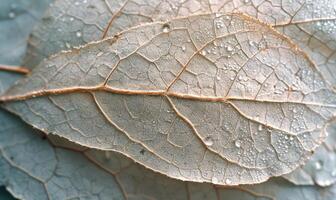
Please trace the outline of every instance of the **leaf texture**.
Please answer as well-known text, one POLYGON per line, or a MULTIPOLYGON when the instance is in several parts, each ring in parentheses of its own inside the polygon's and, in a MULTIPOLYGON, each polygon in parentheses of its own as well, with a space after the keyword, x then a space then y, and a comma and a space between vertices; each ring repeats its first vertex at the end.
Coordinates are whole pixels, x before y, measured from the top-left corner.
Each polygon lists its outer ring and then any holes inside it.
POLYGON ((21 116, 28 123, 48 133, 52 132, 70 140, 88 147, 121 152, 149 168, 178 179, 227 185, 232 185, 263 182, 270 177, 290 172, 307 159, 324 138, 324 126, 334 115, 336 98, 310 60, 289 41, 266 25, 240 14, 206 14, 177 19, 166 23, 155 23, 138 27, 124 32, 116 37, 82 47, 53 57, 36 68, 30 76, 16 84, 1 100, 9 101, 4 107, 21 116), (219 21, 223 23, 223 28, 214 26, 219 21))
MULTIPOLYGON (((280 1, 276 0, 249 0, 245 1, 239 0, 226 0, 218 1, 196 0, 180 1, 176 0, 154 1, 130 0, 107 1, 97 0, 93 1, 61 0, 56 0, 45 16, 44 21, 33 32, 27 57, 25 63, 30 66, 36 66, 44 57, 64 49, 83 44, 109 36, 112 36, 119 32, 128 28, 148 22, 160 20, 164 21, 177 16, 187 16, 191 14, 209 12, 222 12, 226 13, 237 12, 242 12, 257 18, 274 26, 281 32, 288 36, 300 46, 312 58, 325 79, 335 88, 336 82, 336 39, 336 1, 332 0, 323 0, 319 1, 305 0, 291 1, 293 0, 284 0, 280 1)), ((217 22, 216 26, 223 26, 217 22)))
POLYGON ((335 170, 336 162, 336 153, 335 155, 336 147, 336 142, 335 138, 336 134, 336 123, 332 122, 327 128, 328 136, 324 143, 319 147, 310 160, 301 168, 296 169, 295 171, 289 174, 284 175, 284 177, 295 184, 300 185, 314 185, 316 184, 322 187, 326 187, 332 185, 336 182, 336 168, 335 170))
POLYGON ((114 178, 107 173, 88 161, 77 153, 62 149, 54 148, 44 139, 38 136, 38 132, 25 124, 16 117, 0 109, 0 168, 1 172, 0 183, 6 185, 8 189, 16 198, 36 200, 51 199, 123 199, 123 194, 114 178))
MULTIPOLYGON (((33 65, 32 62, 36 63, 44 57, 63 49, 69 48, 75 45, 82 44, 108 36, 113 35, 122 30, 145 22, 149 22, 155 20, 165 20, 175 16, 181 16, 197 12, 219 11, 228 12, 236 11, 246 13, 268 23, 273 25, 281 32, 292 38, 296 42, 312 57, 323 75, 329 82, 333 84, 335 67, 332 67, 332 63, 335 62, 334 54, 333 41, 335 41, 333 25, 335 20, 335 15, 333 10, 335 1, 283 1, 279 2, 275 1, 237 1, 233 0, 215 1, 199 1, 177 2, 171 0, 164 2, 152 2, 148 3, 135 0, 106 2, 94 2, 63 0, 56 0, 45 16, 44 21, 34 30, 33 35, 30 41, 30 50, 27 58, 28 64, 33 65), (95 17, 91 17, 91 25, 84 22, 92 12, 92 7, 99 13, 106 15, 105 10, 109 12, 110 18, 95 17), (82 38, 84 30, 92 29, 93 24, 100 24, 94 33, 87 34, 82 38), (164 12, 151 12, 159 7, 165 7, 164 12), (82 14, 75 14, 78 10, 79 6, 82 14), (92 5, 100 5, 96 8, 92 5), (44 56, 39 55, 42 51, 44 56), (138 9, 140 6, 145 9, 138 9), (69 8, 64 11, 64 7, 69 8), (134 20, 135 16, 139 20, 134 20)), ((333 152, 329 149, 322 146, 313 158, 304 169, 299 169, 290 174, 285 177, 297 184, 310 185, 322 176, 321 186, 327 183, 331 184, 334 181, 324 181, 327 174, 333 180, 329 167, 333 166, 333 152), (315 170, 316 161, 324 163, 329 163, 326 170, 315 170)), ((215 26, 222 26, 219 22, 215 26)), ((329 137, 333 136, 329 133, 329 137)))
POLYGON ((17 61, 23 59, 26 49, 27 43, 27 39, 29 35, 32 30, 33 25, 41 18, 43 14, 43 10, 45 10, 48 4, 48 0, 40 1, 36 3, 38 1, 23 1, 3 0, 0 7, 0 28, 1 26, 0 42, 0 94, 9 88, 21 75, 13 73, 8 71, 9 70, 4 71, 1 66, 5 64, 10 65, 20 65, 20 62, 17 61))
POLYGON ((99 150, 87 150, 63 139, 52 136, 49 143, 40 133, 25 124, 16 117, 4 111, 0 111, 0 139, 0 161, 1 177, 0 182, 4 182, 11 193, 18 198, 30 200, 59 199, 92 199, 101 200, 105 199, 114 200, 169 200, 173 199, 180 200, 223 200, 227 199, 256 200, 288 200, 288 193, 293 199, 326 200, 332 200, 335 195, 336 187, 320 188, 305 186, 296 186, 289 183, 280 178, 270 180, 266 183, 251 186, 235 187, 228 188, 212 185, 178 181, 155 173, 137 164, 120 154, 112 152, 107 153, 99 150), (70 151, 68 148, 76 149, 70 151))

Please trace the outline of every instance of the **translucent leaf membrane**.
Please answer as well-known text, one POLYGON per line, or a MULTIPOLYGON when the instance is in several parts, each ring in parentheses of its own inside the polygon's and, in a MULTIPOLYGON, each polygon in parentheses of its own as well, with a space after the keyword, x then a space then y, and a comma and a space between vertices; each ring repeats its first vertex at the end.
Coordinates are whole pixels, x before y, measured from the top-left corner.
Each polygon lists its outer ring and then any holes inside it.
POLYGON ((300 185, 314 185, 316 184, 323 187, 330 186, 336 182, 336 153, 335 155, 336 147, 336 125, 335 120, 331 125, 327 127, 328 136, 326 140, 317 150, 309 161, 301 168, 296 169, 295 171, 289 174, 284 175, 284 177, 295 184, 300 185))
POLYGON ((121 152, 147 167, 173 178, 198 182, 208 182, 225 185, 232 185, 263 182, 270 177, 288 173, 304 163, 325 137, 324 127, 334 115, 336 106, 335 93, 329 89, 324 80, 310 60, 287 39, 260 22, 240 14, 205 14, 176 19, 165 23, 153 23, 128 30, 113 38, 90 44, 83 47, 59 54, 42 63, 33 71, 31 75, 18 83, 1 98, 6 108, 22 117, 25 121, 46 132, 56 134, 87 147, 121 152), (217 27, 216 22, 221 22, 223 26, 217 27))
MULTIPOLYGON (((71 47, 85 44, 92 41, 101 39, 108 36, 112 36, 119 32, 138 25, 159 20, 165 21, 178 16, 187 16, 191 14, 220 11, 225 13, 236 12, 242 12, 257 18, 274 26, 281 32, 288 36, 300 46, 314 61, 325 79, 334 87, 336 83, 336 68, 334 67, 336 62, 336 15, 335 13, 336 1, 332 0, 323 0, 319 1, 305 0, 296 1, 288 0, 284 0, 280 1, 276 0, 224 0, 220 1, 192 0, 182 1, 176 0, 154 1, 130 0, 109 0, 105 1, 101 0, 90 1, 82 0, 56 0, 45 16, 43 21, 34 31, 30 40, 30 46, 25 63, 29 66, 35 66, 45 57, 71 47)), ((217 27, 223 26, 220 22, 216 22, 217 27)))
POLYGON ((96 199, 137 200, 142 199, 165 200, 195 200, 234 199, 249 200, 253 199, 264 200, 272 199, 287 200, 289 196, 294 199, 302 200, 306 199, 313 200, 330 200, 334 198, 336 190, 335 186, 323 188, 304 186, 296 186, 280 178, 270 180, 266 183, 251 186, 235 187, 224 187, 213 185, 178 181, 155 173, 143 167, 122 155, 114 152, 105 152, 98 150, 86 149, 56 136, 49 138, 50 142, 40 133, 28 126, 16 117, 0 110, 0 169, 1 175, 0 180, 15 197, 28 200, 59 199, 96 199))
MULTIPOLYGON (((28 65, 36 65, 42 58, 63 49, 82 44, 105 37, 110 36, 130 27, 155 20, 166 20, 173 17, 187 15, 191 13, 199 13, 211 11, 218 11, 229 12, 236 11, 246 13, 268 23, 276 26, 278 30, 290 37, 302 47, 313 59, 320 71, 330 84, 334 84, 335 79, 335 55, 335 14, 334 10, 335 6, 335 1, 265 1, 253 1, 249 0, 245 1, 236 0, 212 1, 188 1, 182 2, 169 0, 169 1, 141 2, 136 0, 120 1, 91 1, 57 0, 52 5, 45 16, 44 20, 34 31, 30 40, 29 53, 26 59, 28 65), (155 13, 156 9, 161 11, 155 13)), ((307 174, 316 173, 312 170, 308 173, 298 170, 289 175, 292 181, 298 184, 313 184, 314 176, 307 174), (295 176, 298 180, 292 180, 295 176)), ((325 160, 325 157, 318 159, 325 153, 317 153, 313 160, 325 160)), ((219 22, 215 24, 218 27, 224 26, 219 22)), ((327 155, 331 156, 329 160, 334 156, 332 152, 327 155)), ((314 165, 314 162, 309 162, 307 166, 314 165)))

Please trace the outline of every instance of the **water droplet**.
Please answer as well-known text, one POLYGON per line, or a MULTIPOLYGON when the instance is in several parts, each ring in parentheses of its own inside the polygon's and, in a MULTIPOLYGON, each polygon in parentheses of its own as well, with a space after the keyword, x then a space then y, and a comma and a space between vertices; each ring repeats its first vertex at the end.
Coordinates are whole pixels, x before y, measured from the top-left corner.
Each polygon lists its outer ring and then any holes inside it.
POLYGON ((8 18, 14 18, 16 16, 14 12, 9 12, 8 16, 10 17, 8 18))
POLYGON ((249 0, 244 0, 244 3, 249 3, 251 1, 249 0))
POLYGON ((205 50, 204 49, 201 51, 201 55, 205 56, 207 54, 205 50))
POLYGON ((336 169, 334 169, 331 173, 331 174, 334 178, 336 175, 336 169))
POLYGON ((232 52, 233 50, 233 49, 230 45, 226 47, 226 48, 228 52, 232 52))
POLYGON ((184 46, 183 44, 181 48, 183 52, 185 52, 186 48, 185 44, 184 46))
POLYGON ((226 178, 225 181, 226 184, 231 184, 232 182, 230 178, 226 178))
POLYGON ((81 37, 82 35, 83 34, 79 31, 77 31, 76 34, 77 37, 81 37))
POLYGON ((321 170, 322 168, 322 162, 320 161, 319 161, 315 162, 314 166, 315 164, 315 169, 317 170, 321 170))
POLYGON ((165 24, 162 26, 162 30, 164 33, 168 33, 170 31, 170 27, 169 24, 165 24))
POLYGON ((74 17, 70 17, 69 21, 70 19, 70 21, 74 21, 74 17))
POLYGON ((214 142, 213 143, 213 139, 209 136, 205 138, 204 141, 205 145, 210 146, 212 146, 214 142))
POLYGON ((263 129, 263 125, 261 123, 258 127, 258 131, 262 131, 263 129))
POLYGON ((242 147, 241 146, 241 141, 240 140, 236 140, 235 142, 235 146, 238 148, 242 147))
POLYGON ((212 183, 217 184, 219 183, 218 179, 216 177, 212 177, 212 183))
POLYGON ((216 76, 216 80, 218 80, 218 81, 222 79, 220 78, 222 77, 216 76))
POLYGON ((70 44, 66 42, 65 44, 66 48, 69 48, 67 49, 71 48, 71 45, 70 44))
POLYGON ((77 0, 75 3, 75 5, 79 5, 80 4, 77 0))
POLYGON ((151 122, 154 124, 156 124, 156 121, 154 120, 151 122))

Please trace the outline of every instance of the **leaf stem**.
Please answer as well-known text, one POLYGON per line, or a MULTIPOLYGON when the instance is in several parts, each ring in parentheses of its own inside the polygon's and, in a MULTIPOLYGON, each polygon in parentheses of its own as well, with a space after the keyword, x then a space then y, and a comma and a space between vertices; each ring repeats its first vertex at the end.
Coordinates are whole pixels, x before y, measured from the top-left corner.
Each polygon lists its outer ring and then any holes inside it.
POLYGON ((31 71, 28 68, 19 66, 4 65, 0 64, 0 72, 1 70, 4 71, 13 72, 23 74, 27 74, 31 71))

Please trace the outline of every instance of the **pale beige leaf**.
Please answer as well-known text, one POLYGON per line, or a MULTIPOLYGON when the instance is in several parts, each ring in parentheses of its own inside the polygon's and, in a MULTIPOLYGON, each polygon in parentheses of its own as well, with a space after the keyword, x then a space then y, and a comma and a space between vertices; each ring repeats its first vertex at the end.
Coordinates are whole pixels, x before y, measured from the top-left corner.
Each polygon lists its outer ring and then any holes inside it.
MULTIPOLYGON (((182 1, 176 0, 154 1, 132 0, 109 0, 105 1, 101 0, 90 1, 82 0, 56 0, 52 7, 48 10, 43 22, 33 31, 25 64, 31 66, 35 66, 45 57, 58 52, 58 51, 80 45, 109 36, 112 36, 119 32, 134 26, 149 22, 160 20, 164 21, 177 16, 187 16, 191 14, 220 11, 225 13, 238 12, 242 12, 268 23, 273 26, 296 42, 312 58, 325 79, 334 87, 336 86, 336 13, 336 1, 332 0, 321 0, 317 1, 311 0, 234 0, 208 1, 210 0, 192 0, 182 1)), ((216 26, 222 26, 219 21, 216 26)))
POLYGON ((30 76, 16 84, 1 100, 8 101, 6 108, 19 115, 26 121, 45 132, 51 132, 88 147, 121 152, 149 168, 177 179, 231 185, 262 182, 271 177, 290 172, 307 160, 311 153, 324 139, 324 126, 334 115, 336 107, 335 95, 328 87, 310 60, 289 41, 266 25, 248 17, 238 14, 208 14, 176 19, 166 23, 155 23, 142 26, 123 32, 119 36, 56 55, 36 68, 30 76), (221 28, 214 25, 219 21, 224 24, 221 28))

